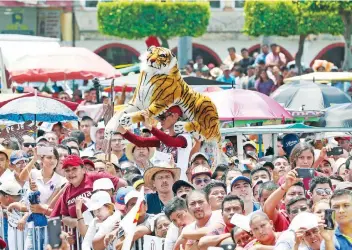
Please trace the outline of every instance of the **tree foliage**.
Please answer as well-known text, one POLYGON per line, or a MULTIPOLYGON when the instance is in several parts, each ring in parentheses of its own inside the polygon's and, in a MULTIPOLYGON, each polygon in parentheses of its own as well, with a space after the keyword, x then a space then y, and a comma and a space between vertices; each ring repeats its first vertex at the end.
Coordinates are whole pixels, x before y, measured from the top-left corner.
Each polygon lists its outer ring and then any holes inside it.
POLYGON ((345 41, 345 51, 343 67, 346 70, 352 68, 351 40, 352 30, 352 0, 337 1, 331 0, 327 1, 317 0, 306 0, 301 3, 307 11, 309 11, 315 15, 323 15, 327 13, 337 16, 342 20, 343 26, 343 30, 341 33, 343 34, 345 41))
POLYGON ((276 35, 281 36, 286 36, 295 35, 296 20, 293 14, 295 10, 292 4, 283 2, 278 2, 266 1, 263 0, 259 1, 246 1, 244 7, 245 17, 244 32, 248 35, 257 37, 261 35, 270 36, 276 35))
POLYGON ((255 0, 257 1, 246 1, 244 10, 245 12, 245 21, 244 32, 251 36, 258 36, 262 35, 269 36, 277 36, 304 35, 326 33, 336 35, 343 33, 343 23, 340 16, 333 12, 327 11, 313 12, 308 6, 304 5, 304 1, 288 1, 286 0, 278 1, 255 0))
POLYGON ((161 37, 165 39, 180 36, 187 36, 198 37, 202 35, 206 32, 210 17, 210 7, 209 2, 199 1, 201 2, 153 2, 120 0, 115 2, 100 2, 98 5, 98 19, 99 31, 104 34, 114 36, 130 39, 138 39, 153 36, 161 37))

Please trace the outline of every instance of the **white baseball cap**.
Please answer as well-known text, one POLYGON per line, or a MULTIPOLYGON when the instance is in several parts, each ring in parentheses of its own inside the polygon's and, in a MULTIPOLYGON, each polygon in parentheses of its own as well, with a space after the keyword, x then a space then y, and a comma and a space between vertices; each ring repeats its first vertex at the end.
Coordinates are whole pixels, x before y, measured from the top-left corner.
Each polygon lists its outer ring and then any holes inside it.
MULTIPOLYGON (((124 199, 125 205, 133 198, 137 198, 138 199, 141 195, 141 193, 139 191, 133 190, 129 192, 128 192, 125 197, 124 199)), ((143 199, 144 201, 144 196, 143 199)))
POLYGON ((246 232, 250 232, 251 231, 250 224, 250 217, 245 215, 239 214, 234 214, 232 218, 231 219, 230 223, 246 231, 246 232))
POLYGON ((98 179, 94 181, 93 186, 93 191, 100 190, 107 190, 114 189, 114 186, 112 182, 109 178, 100 178, 102 179, 98 179))
POLYGON ((0 185, 0 191, 1 191, 9 195, 16 196, 21 195, 22 192, 22 188, 17 182, 13 181, 6 181, 0 185))
POLYGON ((313 228, 318 227, 318 218, 315 214, 307 212, 302 212, 297 215, 294 218, 291 222, 289 229, 290 229, 296 232, 299 228, 303 227, 309 230, 313 228))
POLYGON ((105 204, 109 204, 113 202, 112 201, 110 195, 105 191, 98 191, 92 195, 89 202, 87 203, 89 204, 88 211, 93 211, 99 209, 105 205, 105 204))

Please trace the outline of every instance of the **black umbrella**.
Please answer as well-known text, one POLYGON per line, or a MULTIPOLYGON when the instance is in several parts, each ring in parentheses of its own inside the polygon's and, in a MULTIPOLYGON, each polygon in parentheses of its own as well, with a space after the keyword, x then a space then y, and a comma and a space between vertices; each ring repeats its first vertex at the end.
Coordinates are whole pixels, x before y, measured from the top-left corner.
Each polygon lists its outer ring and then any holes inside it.
POLYGON ((319 84, 307 81, 299 81, 285 84, 272 93, 271 97, 279 103, 284 105, 285 108, 291 110, 322 110, 327 108, 335 104, 351 103, 351 97, 347 94, 337 88, 322 84, 319 84))
POLYGON ((222 86, 231 87, 232 85, 232 84, 221 82, 214 80, 207 79, 198 77, 190 76, 183 76, 183 78, 188 85, 207 85, 205 86, 213 85, 221 87, 222 86))
POLYGON ((352 104, 350 103, 346 103, 348 104, 335 105, 331 107, 326 110, 325 115, 321 120, 321 124, 326 127, 352 127, 352 104))

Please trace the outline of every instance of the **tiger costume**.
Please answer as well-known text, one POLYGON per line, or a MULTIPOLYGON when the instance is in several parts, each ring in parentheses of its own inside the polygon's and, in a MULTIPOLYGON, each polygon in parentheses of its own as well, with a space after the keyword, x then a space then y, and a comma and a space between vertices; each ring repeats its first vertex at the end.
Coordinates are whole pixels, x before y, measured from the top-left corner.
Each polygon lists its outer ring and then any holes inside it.
POLYGON ((107 125, 106 131, 106 135, 116 130, 118 125, 129 126, 133 123, 143 122, 144 118, 141 114, 141 110, 147 110, 150 117, 156 117, 162 114, 169 108, 176 105, 180 107, 183 113, 183 118, 189 122, 175 123, 175 133, 189 132, 196 135, 200 135, 203 139, 210 140, 215 140, 220 144, 221 138, 218 115, 216 107, 208 97, 194 91, 183 79, 180 73, 175 55, 168 49, 161 47, 156 47, 152 46, 147 51, 145 60, 142 64, 140 78, 132 99, 123 112, 116 113, 107 125))

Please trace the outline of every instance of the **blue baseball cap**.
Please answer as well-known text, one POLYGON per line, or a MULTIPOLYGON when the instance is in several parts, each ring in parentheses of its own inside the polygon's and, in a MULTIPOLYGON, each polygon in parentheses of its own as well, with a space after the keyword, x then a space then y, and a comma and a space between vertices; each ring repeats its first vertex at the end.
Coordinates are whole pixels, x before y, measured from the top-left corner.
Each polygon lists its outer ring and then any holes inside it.
POLYGON ((236 182, 241 180, 246 182, 250 184, 251 186, 251 180, 248 178, 244 176, 238 176, 234 178, 231 183, 231 189, 232 187, 236 182))
POLYGON ((283 137, 282 141, 283 149, 288 157, 289 157, 293 148, 300 142, 299 137, 295 134, 287 134, 283 137))
POLYGON ((125 196, 131 191, 136 190, 131 186, 125 186, 127 187, 122 187, 118 189, 116 196, 116 205, 119 210, 124 210, 125 208, 125 196))
POLYGON ((21 161, 23 160, 26 161, 28 160, 28 157, 26 153, 22 150, 17 150, 12 152, 10 158, 10 162, 12 165, 16 164, 21 161))

